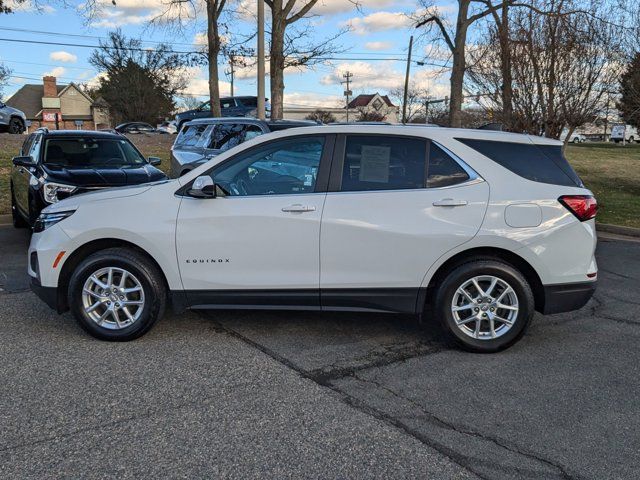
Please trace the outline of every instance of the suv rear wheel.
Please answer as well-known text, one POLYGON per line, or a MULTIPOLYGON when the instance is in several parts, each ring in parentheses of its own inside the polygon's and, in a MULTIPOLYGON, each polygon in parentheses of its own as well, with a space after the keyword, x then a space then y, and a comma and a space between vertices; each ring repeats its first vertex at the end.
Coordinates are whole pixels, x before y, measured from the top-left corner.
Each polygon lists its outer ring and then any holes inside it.
POLYGON ((135 339, 145 334, 164 313, 166 301, 166 289, 162 279, 162 274, 150 260, 140 253, 124 248, 112 248, 94 253, 79 264, 71 278, 68 293, 69 306, 80 326, 91 335, 99 339, 113 341, 126 341, 135 339))
POLYGON ((466 350, 477 352, 494 352, 507 348, 522 337, 534 313, 534 298, 530 286, 520 272, 507 263, 491 259, 483 260, 479 259, 459 265, 446 276, 437 291, 435 297, 435 312, 449 338, 466 350))
POLYGON ((21 134, 24 130, 24 126, 22 121, 18 118, 11 118, 8 128, 9 133, 14 134, 21 134))

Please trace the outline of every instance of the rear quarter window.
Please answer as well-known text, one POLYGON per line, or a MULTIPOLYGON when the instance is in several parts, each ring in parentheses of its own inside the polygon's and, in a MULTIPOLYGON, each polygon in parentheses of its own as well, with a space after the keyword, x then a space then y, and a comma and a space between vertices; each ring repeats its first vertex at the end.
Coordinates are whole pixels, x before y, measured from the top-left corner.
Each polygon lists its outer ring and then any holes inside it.
POLYGON ((526 179, 537 182, 564 186, 583 187, 583 183, 564 157, 561 146, 549 145, 544 145, 463 138, 455 139, 473 149, 514 173, 526 179))

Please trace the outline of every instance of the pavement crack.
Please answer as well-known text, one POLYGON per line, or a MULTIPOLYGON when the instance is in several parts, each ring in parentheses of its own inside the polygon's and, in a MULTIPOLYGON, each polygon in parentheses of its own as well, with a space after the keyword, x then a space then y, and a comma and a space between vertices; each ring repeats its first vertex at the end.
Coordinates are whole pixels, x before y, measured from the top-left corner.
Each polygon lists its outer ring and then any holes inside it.
POLYGON ((474 430, 454 424, 439 417, 435 414, 427 410, 424 406, 410 398, 402 395, 385 385, 373 379, 366 379, 354 374, 353 377, 360 382, 369 383, 385 391, 398 398, 407 402, 417 409, 430 419, 430 421, 440 427, 454 431, 460 434, 475 437, 492 443, 512 453, 526 457, 546 465, 558 471, 562 478, 572 480, 577 478, 567 472, 565 468, 561 465, 532 452, 526 451, 498 437, 490 436, 474 430))
POLYGON ((446 446, 434 441, 397 419, 374 407, 362 403, 357 398, 350 395, 334 385, 329 380, 325 380, 321 377, 316 377, 310 372, 298 366, 290 360, 269 348, 249 338, 234 330, 214 321, 216 331, 225 333, 260 351, 290 369, 298 373, 301 377, 309 380, 320 386, 328 389, 337 394, 337 398, 347 405, 365 414, 373 417, 396 428, 425 445, 437 451, 453 463, 479 478, 488 479, 462 459, 460 454, 446 446))
POLYGON ((353 360, 358 365, 344 366, 340 366, 334 364, 313 370, 307 373, 319 383, 323 383, 354 375, 355 373, 376 368, 380 368, 412 359, 435 354, 446 350, 443 346, 421 342, 407 342, 402 344, 382 345, 382 351, 374 350, 370 351, 368 355, 353 360))

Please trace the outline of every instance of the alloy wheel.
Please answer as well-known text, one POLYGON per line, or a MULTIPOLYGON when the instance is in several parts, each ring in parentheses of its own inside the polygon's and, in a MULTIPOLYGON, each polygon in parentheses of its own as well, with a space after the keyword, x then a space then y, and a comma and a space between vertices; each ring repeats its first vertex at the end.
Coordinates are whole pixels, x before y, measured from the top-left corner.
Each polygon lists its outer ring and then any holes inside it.
POLYGON ((86 317, 101 327, 113 330, 118 330, 128 327, 137 321, 143 313, 145 301, 144 290, 140 281, 130 272, 124 269, 116 267, 105 267, 96 271, 88 277, 84 284, 82 294, 83 312, 86 317))
POLYGON ((472 338, 480 340, 489 340, 497 338, 507 333, 515 323, 519 312, 518 297, 512 287, 504 280, 498 277, 490 275, 480 275, 467 280, 459 286, 453 296, 451 310, 456 326, 466 335, 472 338))

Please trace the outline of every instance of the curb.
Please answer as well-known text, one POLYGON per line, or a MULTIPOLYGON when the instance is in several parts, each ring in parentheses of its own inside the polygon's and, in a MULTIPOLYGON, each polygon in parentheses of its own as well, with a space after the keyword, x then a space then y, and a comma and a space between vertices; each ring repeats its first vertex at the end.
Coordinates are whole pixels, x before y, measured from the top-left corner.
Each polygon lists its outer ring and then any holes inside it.
POLYGON ((11 214, 0 214, 0 225, 11 224, 12 224, 12 218, 11 214))
POLYGON ((608 224, 596 223, 596 231, 600 231, 620 235, 640 238, 640 228, 621 226, 608 224))

